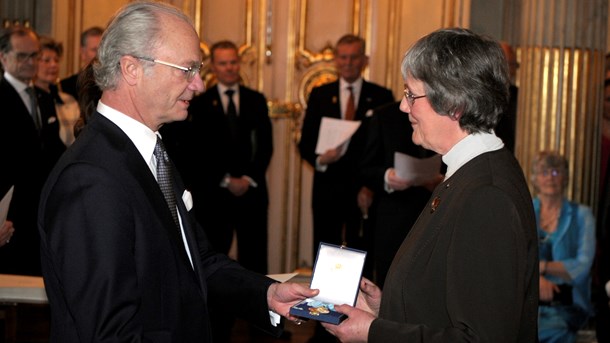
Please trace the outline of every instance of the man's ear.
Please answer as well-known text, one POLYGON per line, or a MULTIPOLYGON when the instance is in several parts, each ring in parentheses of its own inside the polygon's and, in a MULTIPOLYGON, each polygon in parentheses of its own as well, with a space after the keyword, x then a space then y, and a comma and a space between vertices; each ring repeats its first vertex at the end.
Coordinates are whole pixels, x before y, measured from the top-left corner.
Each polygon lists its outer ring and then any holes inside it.
POLYGON ((130 85, 135 85, 144 72, 144 70, 140 60, 132 56, 125 55, 120 58, 120 67, 122 78, 130 85))

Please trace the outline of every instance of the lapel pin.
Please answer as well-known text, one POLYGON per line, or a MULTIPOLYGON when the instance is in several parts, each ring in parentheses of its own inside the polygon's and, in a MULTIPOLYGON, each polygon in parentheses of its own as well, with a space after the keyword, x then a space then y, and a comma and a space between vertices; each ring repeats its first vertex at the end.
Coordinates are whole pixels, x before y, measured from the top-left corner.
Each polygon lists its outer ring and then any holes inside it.
POLYGON ((439 205, 441 201, 440 197, 436 196, 432 201, 431 206, 431 212, 429 213, 434 213, 439 205))

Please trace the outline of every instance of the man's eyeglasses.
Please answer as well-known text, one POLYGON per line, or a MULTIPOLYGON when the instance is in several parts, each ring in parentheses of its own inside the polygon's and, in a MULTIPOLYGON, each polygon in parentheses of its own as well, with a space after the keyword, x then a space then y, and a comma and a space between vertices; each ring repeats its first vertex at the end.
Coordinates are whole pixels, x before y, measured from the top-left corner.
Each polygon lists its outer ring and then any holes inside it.
POLYGON ((561 170, 553 168, 548 168, 550 169, 543 169, 538 172, 538 174, 546 177, 547 176, 557 177, 563 174, 563 173, 561 170))
POLYGON ((406 89, 404 89, 404 96, 408 103, 411 108, 414 104, 415 100, 426 96, 425 94, 423 95, 417 96, 411 93, 410 90, 406 89))
POLYGON ((27 53, 19 52, 15 52, 14 55, 17 61, 20 63, 24 62, 30 59, 34 60, 38 60, 40 56, 40 52, 36 51, 37 52, 27 53))
POLYGON ((188 82, 191 82, 200 71, 202 63, 197 63, 188 68, 171 63, 156 59, 148 57, 134 56, 136 58, 147 61, 164 65, 178 69, 183 71, 188 82))

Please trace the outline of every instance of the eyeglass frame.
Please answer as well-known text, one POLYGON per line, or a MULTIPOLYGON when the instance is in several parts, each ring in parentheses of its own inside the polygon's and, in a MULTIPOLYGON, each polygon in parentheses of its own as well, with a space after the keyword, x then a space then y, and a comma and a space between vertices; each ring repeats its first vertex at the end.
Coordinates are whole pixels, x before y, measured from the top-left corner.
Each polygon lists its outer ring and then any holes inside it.
POLYGON ((539 175, 544 176, 558 177, 563 175, 564 173, 564 171, 558 168, 545 168, 540 170, 536 173, 539 175))
POLYGON ((200 72, 203 62, 200 62, 197 67, 193 65, 193 66, 187 68, 179 65, 161 60, 148 57, 138 56, 134 56, 135 58, 143 60, 154 63, 156 63, 178 69, 184 72, 188 82, 191 82, 200 72))
POLYGON ((403 91, 405 99, 406 99, 410 107, 412 107, 417 99, 421 98, 426 97, 426 94, 418 96, 417 96, 412 93, 411 93, 409 89, 405 88, 403 91))
POLYGON ((31 59, 32 60, 39 60, 41 56, 41 52, 40 51, 36 51, 31 53, 19 52, 12 50, 13 54, 14 55, 17 62, 22 63, 27 61, 31 59))

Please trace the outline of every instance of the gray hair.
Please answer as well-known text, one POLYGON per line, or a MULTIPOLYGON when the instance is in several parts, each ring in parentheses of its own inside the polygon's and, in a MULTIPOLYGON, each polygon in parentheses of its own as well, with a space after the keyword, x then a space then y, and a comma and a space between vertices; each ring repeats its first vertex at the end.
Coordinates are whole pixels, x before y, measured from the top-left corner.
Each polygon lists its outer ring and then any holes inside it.
POLYGON ((509 90, 509 78, 506 61, 502 50, 498 42, 488 37, 476 34, 469 30, 458 28, 437 30, 417 41, 406 53, 402 61, 401 68, 403 78, 411 77, 424 83, 426 95, 432 107, 437 113, 458 118, 460 127, 469 133, 490 132, 495 127, 508 104, 509 90))
POLYGON ((179 9, 170 5, 159 2, 138 1, 127 4, 114 15, 103 34, 97 54, 97 58, 93 62, 94 75, 97 84, 101 90, 116 89, 120 74, 120 58, 125 55, 140 56, 150 56, 160 44, 159 39, 162 27, 160 14, 172 15, 186 22, 192 26, 192 21, 179 9))

